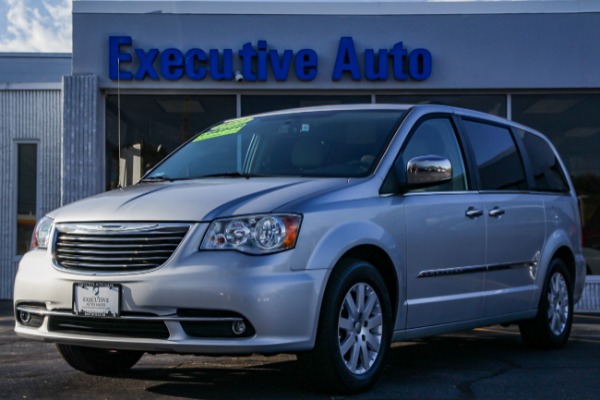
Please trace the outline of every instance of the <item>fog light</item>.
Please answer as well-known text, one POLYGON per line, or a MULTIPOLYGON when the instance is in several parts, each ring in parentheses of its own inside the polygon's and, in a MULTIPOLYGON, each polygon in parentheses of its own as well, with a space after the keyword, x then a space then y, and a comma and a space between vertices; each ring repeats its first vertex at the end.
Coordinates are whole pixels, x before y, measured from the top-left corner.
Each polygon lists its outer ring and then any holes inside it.
POLYGON ((31 318, 31 314, 27 312, 23 311, 20 311, 19 313, 19 317, 20 321, 24 324, 28 324, 30 322, 31 318))
POLYGON ((233 322, 232 327, 233 334, 240 335, 244 334, 246 330, 246 326, 243 320, 239 320, 241 321, 237 321, 233 322))

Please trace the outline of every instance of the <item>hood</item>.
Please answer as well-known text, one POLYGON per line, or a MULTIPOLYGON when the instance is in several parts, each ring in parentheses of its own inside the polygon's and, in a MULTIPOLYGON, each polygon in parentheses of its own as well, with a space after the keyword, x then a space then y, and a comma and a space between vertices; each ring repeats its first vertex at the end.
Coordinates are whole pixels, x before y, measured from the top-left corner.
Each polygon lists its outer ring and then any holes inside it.
MULTIPOLYGON (((344 178, 221 178, 200 180, 152 183, 142 183, 123 189, 118 189, 75 202, 53 211, 49 215, 59 222, 112 221, 208 221, 218 217, 278 211, 278 208, 292 202, 297 206, 299 199, 312 197, 323 192, 329 192, 348 185, 348 180, 344 178)), ((287 209, 279 211, 300 211, 287 209)))

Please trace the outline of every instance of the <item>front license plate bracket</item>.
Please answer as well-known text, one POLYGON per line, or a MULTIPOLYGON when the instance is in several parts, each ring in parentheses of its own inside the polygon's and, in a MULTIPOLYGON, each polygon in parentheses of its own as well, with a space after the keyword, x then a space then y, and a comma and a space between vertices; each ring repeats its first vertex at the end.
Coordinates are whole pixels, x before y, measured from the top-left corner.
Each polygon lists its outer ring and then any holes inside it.
POLYGON ((101 317, 116 317, 120 316, 121 285, 112 283, 96 282, 78 282, 73 284, 73 312, 75 315, 101 317))

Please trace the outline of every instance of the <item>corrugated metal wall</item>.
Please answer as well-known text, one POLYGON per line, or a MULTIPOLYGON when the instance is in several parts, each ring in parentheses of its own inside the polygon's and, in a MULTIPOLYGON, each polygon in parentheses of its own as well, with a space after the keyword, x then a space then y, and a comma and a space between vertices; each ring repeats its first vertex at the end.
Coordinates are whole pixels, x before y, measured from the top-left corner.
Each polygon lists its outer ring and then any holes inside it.
POLYGON ((38 146, 38 189, 37 200, 38 218, 60 205, 61 159, 61 90, 8 90, 0 92, 0 194, 1 198, 0 217, 0 299, 12 299, 13 282, 17 264, 16 255, 16 209, 17 145, 20 141, 35 142, 38 146))
POLYGON ((586 284, 581 299, 575 308, 575 312, 593 312, 595 313, 600 312, 600 276, 588 276, 586 280, 586 284))
POLYGON ((63 107, 65 111, 63 117, 63 133, 62 190, 61 197, 63 205, 104 191, 102 185, 104 174, 104 135, 98 134, 103 125, 99 118, 99 109, 98 100, 100 96, 97 77, 90 75, 63 76, 63 107))

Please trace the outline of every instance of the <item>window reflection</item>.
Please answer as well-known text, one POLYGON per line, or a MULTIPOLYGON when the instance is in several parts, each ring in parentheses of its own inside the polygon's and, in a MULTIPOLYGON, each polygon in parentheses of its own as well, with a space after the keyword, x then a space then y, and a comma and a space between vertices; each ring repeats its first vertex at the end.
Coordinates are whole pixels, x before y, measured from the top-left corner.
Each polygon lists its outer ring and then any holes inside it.
POLYGON ((584 246, 584 254, 590 271, 594 274, 600 274, 600 159, 598 155, 600 150, 600 94, 554 94, 552 95, 512 95, 512 114, 514 120, 538 130, 547 135, 557 148, 571 176, 580 200, 583 224, 584 246))
POLYGON ((107 169, 106 190, 116 188, 120 180, 121 186, 128 186, 138 181, 144 173, 181 144, 200 131, 222 120, 236 117, 236 105, 235 96, 135 95, 122 95, 120 101, 120 141, 118 122, 118 100, 116 95, 107 96, 106 116, 106 157, 107 169))

